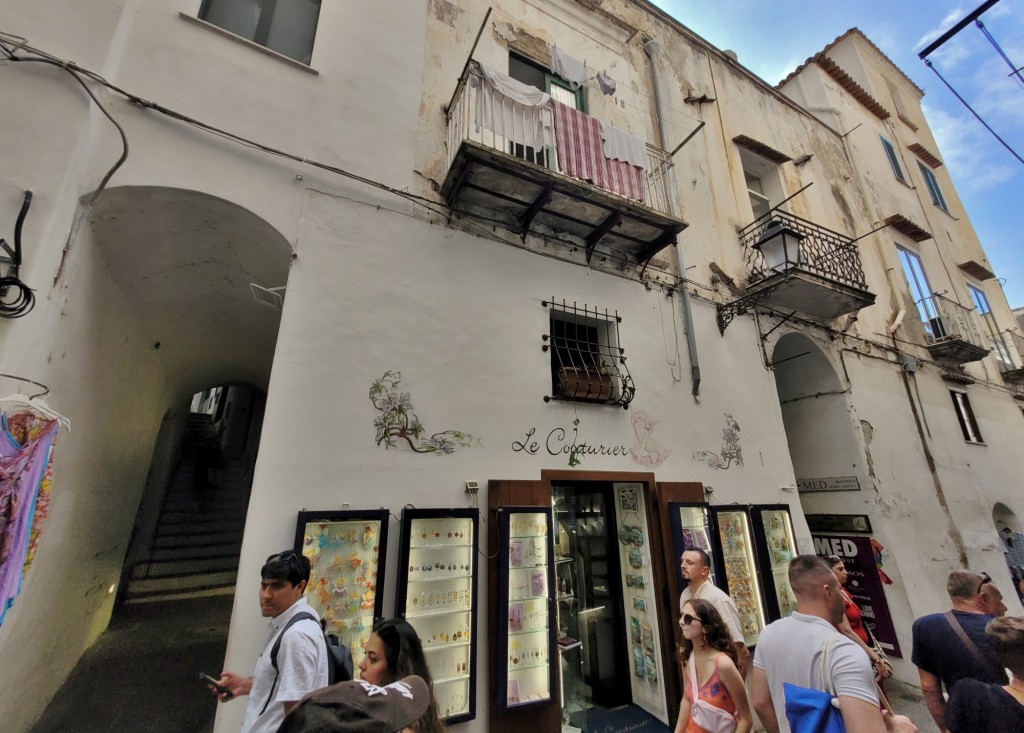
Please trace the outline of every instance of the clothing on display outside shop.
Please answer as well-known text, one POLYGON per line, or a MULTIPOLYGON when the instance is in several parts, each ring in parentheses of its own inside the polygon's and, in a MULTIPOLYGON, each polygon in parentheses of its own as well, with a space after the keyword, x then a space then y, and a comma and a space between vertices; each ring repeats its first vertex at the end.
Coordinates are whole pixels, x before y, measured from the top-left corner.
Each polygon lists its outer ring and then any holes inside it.
POLYGON ((0 439, 0 624, 20 591, 40 486, 49 461, 52 446, 59 424, 56 420, 46 422, 33 438, 21 444, 10 431, 8 419, 4 414, 0 439))

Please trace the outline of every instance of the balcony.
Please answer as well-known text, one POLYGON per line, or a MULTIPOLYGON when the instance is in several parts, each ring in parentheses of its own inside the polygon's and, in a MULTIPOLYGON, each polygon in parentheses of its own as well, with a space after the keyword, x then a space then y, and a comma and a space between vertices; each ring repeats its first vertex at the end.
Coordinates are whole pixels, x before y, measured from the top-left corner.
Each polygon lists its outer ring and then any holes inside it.
POLYGON ((928 350, 935 359, 960 365, 980 360, 989 353, 989 349, 985 347, 975 310, 961 305, 943 296, 935 294, 921 301, 920 311, 928 315, 924 325, 928 343, 928 350))
MULTIPOLYGON (((561 119, 552 100, 538 106, 526 106, 495 90, 484 77, 480 66, 473 61, 460 81, 447 114, 447 172, 441 191, 452 213, 515 232, 524 238, 529 234, 556 239, 584 249, 588 264, 595 253, 629 264, 644 265, 663 249, 676 243, 677 235, 688 225, 676 215, 677 194, 672 161, 665 152, 650 145, 633 156, 646 155, 642 167, 604 158, 601 140, 589 140, 593 162, 608 166, 595 181, 567 174, 571 160, 579 161, 581 143, 568 128, 558 129, 561 119), (574 146, 558 144, 568 136, 574 146)), ((593 122, 593 118, 572 111, 573 119, 593 122)))
POLYGON ((794 311, 827 321, 874 304, 875 295, 868 291, 858 248, 852 239, 790 213, 775 210, 739 231, 740 242, 745 251, 749 273, 746 300, 773 306, 781 310, 794 311), (769 267, 761 250, 756 247, 769 229, 780 225, 802 236, 795 259, 784 267, 769 267))
POLYGON ((1014 348, 1009 348, 1005 341, 1001 341, 1002 348, 997 350, 997 360, 1003 377, 1008 383, 1019 385, 1024 384, 1024 367, 1018 366, 1024 363, 1024 337, 1015 331, 1011 330, 999 335, 1007 338, 1014 348))

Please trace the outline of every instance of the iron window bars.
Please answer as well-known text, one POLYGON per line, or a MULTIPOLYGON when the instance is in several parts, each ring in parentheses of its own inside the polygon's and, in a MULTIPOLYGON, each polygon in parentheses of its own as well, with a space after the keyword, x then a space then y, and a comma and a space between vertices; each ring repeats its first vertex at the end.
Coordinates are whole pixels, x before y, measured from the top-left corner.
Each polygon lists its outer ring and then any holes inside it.
POLYGON ((542 306, 550 310, 549 333, 543 334, 543 350, 551 353, 552 394, 544 397, 545 401, 560 400, 615 405, 627 408, 635 394, 635 388, 627 368, 624 350, 620 345, 618 325, 622 320, 617 312, 611 313, 565 301, 557 302, 553 299, 542 302, 542 306))

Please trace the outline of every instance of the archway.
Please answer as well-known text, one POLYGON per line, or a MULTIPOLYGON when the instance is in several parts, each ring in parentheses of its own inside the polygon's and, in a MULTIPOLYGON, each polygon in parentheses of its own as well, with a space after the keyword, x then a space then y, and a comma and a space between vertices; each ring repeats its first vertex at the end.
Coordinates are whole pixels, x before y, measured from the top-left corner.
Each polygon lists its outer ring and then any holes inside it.
POLYGON ((998 501, 993 507, 992 513, 994 526, 999 536, 1005 558, 1013 583, 1015 592, 1020 600, 1024 604, 1024 533, 1021 522, 1015 513, 1008 506, 998 501))
MULTIPOLYGON (((55 339, 54 378, 68 414, 79 416, 83 427, 61 467, 65 482, 48 540, 49 559, 44 556, 22 599, 36 629, 42 624, 60 638, 80 640, 81 646, 65 645, 54 667, 66 671, 108 625, 133 526, 140 507, 159 506, 182 441, 192 395, 211 386, 246 385, 252 395, 267 391, 282 311, 255 300, 250 284, 272 289, 286 285, 292 253, 287 239, 264 219, 236 204, 196 191, 155 187, 124 187, 106 190, 72 238, 60 292, 63 319, 55 339), (47 603, 46 587, 67 589, 62 604, 47 603)), ((40 721, 40 730, 73 728, 53 721, 51 713, 81 714, 72 700, 107 699, 115 695, 143 700, 155 689, 174 690, 162 699, 162 715, 181 715, 177 729, 198 729, 195 714, 200 702, 213 714, 212 697, 196 682, 157 680, 183 654, 164 640, 144 639, 136 654, 124 654, 124 624, 112 629, 119 662, 105 667, 95 653, 109 646, 103 638, 81 661, 88 673, 75 670, 40 721), (138 658, 138 668, 125 661, 138 658)), ((225 639, 231 598, 197 624, 197 617, 182 618, 178 641, 225 639)), ((6 673, 31 677, 36 650, 23 650, 27 665, 13 665, 6 673)), ((163 636, 173 633, 147 610, 146 621, 132 620, 137 628, 160 628, 163 636)), ((154 716, 154 708, 136 703, 137 714, 154 716)), ((220 435, 228 443, 245 444, 239 435, 220 435)))

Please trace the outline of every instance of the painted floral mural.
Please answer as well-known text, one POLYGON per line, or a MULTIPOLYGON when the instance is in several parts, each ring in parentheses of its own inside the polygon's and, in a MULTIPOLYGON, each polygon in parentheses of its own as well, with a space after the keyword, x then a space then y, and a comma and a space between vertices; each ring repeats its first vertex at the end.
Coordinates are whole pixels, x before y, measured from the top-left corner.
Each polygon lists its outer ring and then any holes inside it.
POLYGON ((401 372, 389 370, 372 384, 369 393, 369 399, 380 414, 374 421, 376 445, 384 444, 386 449, 398 446, 398 441, 403 439, 416 453, 434 453, 439 456, 453 454, 458 447, 482 447, 481 440, 468 433, 457 430, 446 430, 426 436, 426 430, 415 413, 410 393, 399 391, 401 372))
POLYGON ((726 426, 722 429, 722 447, 720 453, 705 450, 694 453, 692 457, 694 461, 705 462, 710 469, 727 470, 734 464, 738 467, 743 465, 742 449, 739 442, 740 427, 731 414, 725 413, 726 426))

